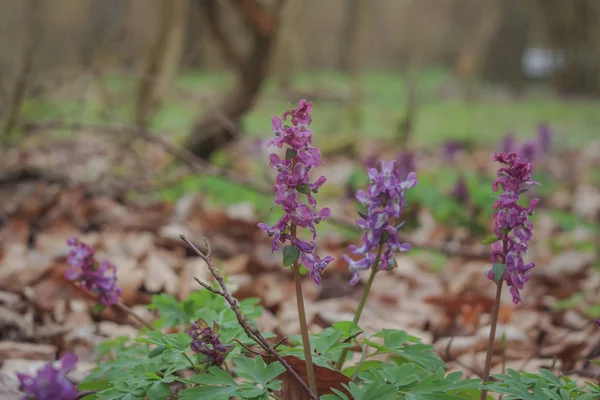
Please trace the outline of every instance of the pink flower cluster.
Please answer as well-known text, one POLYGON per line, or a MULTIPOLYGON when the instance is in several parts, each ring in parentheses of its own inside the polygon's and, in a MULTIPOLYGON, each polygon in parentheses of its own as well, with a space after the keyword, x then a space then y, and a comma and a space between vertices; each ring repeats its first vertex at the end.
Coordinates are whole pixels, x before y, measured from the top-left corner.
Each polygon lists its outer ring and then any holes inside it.
POLYGON ((85 288, 93 293, 97 294, 101 304, 108 306, 118 303, 122 290, 117 284, 116 275, 116 267, 108 261, 104 261, 100 263, 95 259, 95 252, 93 248, 73 237, 66 242, 71 248, 67 261, 72 267, 66 271, 65 275, 68 280, 78 282, 85 288))
POLYGON ((349 250, 354 254, 362 257, 358 260, 354 260, 345 254, 344 257, 352 273, 350 284, 354 285, 358 282, 360 270, 368 270, 377 260, 376 252, 380 253, 378 263, 380 269, 387 270, 393 266, 394 262, 392 257, 394 253, 408 251, 412 246, 408 243, 399 243, 398 228, 395 224, 401 218, 405 203, 404 191, 415 186, 418 182, 416 172, 404 172, 395 160, 389 162, 381 162, 379 170, 375 168, 368 168, 370 183, 366 191, 360 190, 356 192, 356 199, 367 209, 362 219, 357 221, 357 225, 364 231, 361 247, 350 246, 349 250), (385 251, 379 250, 381 246, 385 246, 385 251))
MULTIPOLYGON (((532 164, 526 161, 521 160, 517 154, 496 153, 493 160, 505 165, 498 170, 497 177, 492 187, 495 192, 501 187, 503 191, 494 204, 494 233, 500 239, 493 244, 492 260, 496 262, 501 259, 506 265, 504 277, 509 287, 515 304, 521 301, 519 290, 523 289, 525 284, 530 278, 530 270, 534 267, 534 263, 524 264, 523 255, 528 251, 528 246, 532 238, 533 226, 529 218, 533 213, 540 200, 532 199, 527 207, 519 205, 520 195, 525 191, 527 187, 537 183, 531 179, 532 164)), ((494 274, 491 269, 488 273, 489 279, 494 279, 494 274)))
POLYGON ((308 128, 312 120, 310 114, 313 105, 305 100, 300 100, 298 107, 284 113, 281 118, 276 116, 271 119, 273 132, 276 136, 267 142, 267 146, 276 146, 280 148, 287 144, 284 159, 274 153, 270 154, 270 166, 278 172, 274 188, 276 193, 274 202, 282 207, 285 214, 273 227, 261 222, 258 226, 273 238, 272 247, 273 252, 279 249, 280 244, 287 241, 298 249, 300 262, 310 271, 311 278, 317 285, 321 285, 321 275, 326 266, 332 261, 334 257, 327 256, 322 259, 315 254, 316 224, 329 216, 330 208, 317 209, 316 199, 312 195, 317 193, 326 180, 324 175, 311 182, 310 171, 322 164, 320 150, 312 145, 312 131, 308 128), (312 233, 312 241, 307 242, 291 236, 291 224, 304 228, 308 228, 312 233), (289 115, 292 126, 282 124, 289 115), (304 194, 308 204, 300 202, 304 194))

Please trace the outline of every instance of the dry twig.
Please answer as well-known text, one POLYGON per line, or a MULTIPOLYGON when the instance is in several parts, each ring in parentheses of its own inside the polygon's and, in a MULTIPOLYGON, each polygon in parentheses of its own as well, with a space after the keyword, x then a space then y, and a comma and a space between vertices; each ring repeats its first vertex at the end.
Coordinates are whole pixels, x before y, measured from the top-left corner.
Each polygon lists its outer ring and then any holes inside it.
MULTIPOLYGON (((207 250, 205 254, 200 250, 190 241, 183 235, 179 237, 200 257, 204 260, 207 265, 210 272, 217 282, 221 290, 211 288, 208 290, 224 298, 234 312, 237 318, 239 323, 243 328, 249 337, 270 354, 274 356, 284 367, 298 382, 311 398, 311 399, 318 400, 318 398, 311 390, 306 383, 290 365, 271 345, 262 335, 258 329, 251 325, 245 315, 243 315, 239 307, 239 303, 231 295, 226 286, 222 277, 215 267, 212 258, 212 254, 210 246, 205 238, 205 243, 207 250)), ((204 287, 208 289, 210 287, 207 283, 202 283, 198 278, 194 279, 204 287)))

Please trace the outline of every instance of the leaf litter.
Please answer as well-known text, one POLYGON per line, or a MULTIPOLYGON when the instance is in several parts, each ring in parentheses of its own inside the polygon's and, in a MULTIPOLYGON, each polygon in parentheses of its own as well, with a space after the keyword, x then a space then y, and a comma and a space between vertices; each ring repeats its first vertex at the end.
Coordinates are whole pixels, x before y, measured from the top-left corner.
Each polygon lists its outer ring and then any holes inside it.
MULTIPOLYGON (((75 234, 98 249, 98 257, 116 263, 125 303, 151 318, 153 314, 144 308, 153 293, 168 293, 180 299, 199 288, 192 277, 207 281, 206 267, 180 244, 179 235, 210 240, 216 258, 239 298, 258 297, 266 312, 257 320, 261 328, 282 338, 298 333, 291 272, 271 252, 269 240, 256 226, 260 219, 258 207, 242 199, 228 206, 210 201, 206 192, 186 194, 172 203, 153 196, 131 196, 141 182, 159 181, 166 167, 183 168, 152 144, 151 161, 138 154, 141 164, 126 162, 132 171, 119 175, 111 165, 118 151, 109 142, 86 135, 75 141, 59 141, 4 156, 0 164, 0 385, 7 396, 15 389, 14 371, 32 369, 58 351, 71 350, 82 359, 81 368, 90 368, 95 357, 94 347, 106 338, 135 335, 137 325, 124 314, 109 308, 98 315, 91 314, 94 298, 65 280, 67 238, 75 234), (38 173, 20 174, 27 169, 38 173)), ((503 297, 492 371, 500 372, 505 368, 535 370, 542 367, 566 374, 577 380, 600 375, 600 368, 587 361, 600 353, 600 332, 592 320, 600 316, 598 260, 600 205, 598 185, 580 178, 600 164, 595 144, 576 156, 586 160, 573 163, 572 151, 555 153, 543 165, 556 182, 556 195, 541 194, 545 207, 539 213, 532 257, 539 264, 527 289, 523 306, 514 307, 507 292, 503 297), (588 225, 573 220, 574 216, 589 221, 588 225)), ((483 366, 494 288, 483 274, 489 267, 488 250, 480 241, 488 232, 478 235, 468 230, 438 221, 433 205, 417 201, 406 217, 415 221, 404 233, 417 250, 397 257, 398 268, 376 279, 360 325, 367 333, 386 328, 402 329, 433 346, 452 369, 463 371, 467 377, 479 374, 483 366)), ((316 333, 336 322, 351 319, 362 290, 361 282, 354 288, 347 285, 350 275, 340 257, 355 238, 332 228, 324 246, 337 257, 323 277, 323 286, 305 285, 309 330, 316 333)), ((334 200, 356 188, 348 183, 353 171, 364 167, 345 157, 333 156, 326 166, 335 172, 336 193, 329 193, 340 219, 351 220, 352 199, 334 200)), ((491 173, 488 149, 475 149, 471 155, 461 155, 460 162, 482 174, 491 173)), ((431 173, 443 168, 438 153, 418 152, 420 163, 431 173)), ((236 153, 236 172, 257 170, 249 150, 247 158, 236 153)), ((368 147, 384 157, 390 146, 368 147)), ((238 146, 252 148, 253 143, 242 141, 238 146)))

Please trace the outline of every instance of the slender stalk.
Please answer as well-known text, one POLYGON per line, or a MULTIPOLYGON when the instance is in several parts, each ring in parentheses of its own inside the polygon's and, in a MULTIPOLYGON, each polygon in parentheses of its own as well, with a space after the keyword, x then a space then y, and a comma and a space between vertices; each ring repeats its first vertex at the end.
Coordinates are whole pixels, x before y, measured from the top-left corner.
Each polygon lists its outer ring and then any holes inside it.
POLYGON ((125 312, 132 317, 142 324, 145 327, 149 330, 154 330, 154 328, 143 319, 136 314, 133 310, 124 304, 120 302, 114 305, 114 306, 119 309, 125 312))
MULTIPOLYGON (((291 366, 273 347, 264 337, 257 328, 250 324, 247 318, 242 313, 239 307, 239 302, 232 297, 225 284, 223 278, 216 269, 212 260, 212 252, 207 240, 205 238, 206 254, 201 251, 190 241, 183 235, 179 236, 193 251, 205 261, 211 274, 220 286, 221 290, 215 292, 225 299, 236 316, 240 325, 244 329, 248 336, 266 351, 277 359, 306 392, 312 400, 318 400, 318 397, 291 366)), ((204 287, 208 286, 205 282, 204 287)))
MULTIPOLYGON (((495 299, 495 303, 492 315, 491 327, 487 350, 483 376, 483 381, 484 383, 488 381, 490 377, 491 364, 492 356, 494 348, 497 325, 499 313, 501 296, 502 292, 503 278, 501 278, 497 284, 497 289, 495 299)), ((503 246, 504 262, 506 262, 506 254, 508 250, 508 235, 503 236, 503 246)), ((487 387, 484 386, 484 388, 481 393, 480 400, 486 400, 487 396, 487 387)))
MULTIPOLYGON (((379 263, 384 245, 380 243, 378 250, 375 260, 371 268, 371 272, 368 280, 363 291, 359 304, 354 316, 353 321, 356 324, 358 324, 367 299, 369 293, 376 274, 379 270, 379 263)), ((339 370, 341 370, 346 357, 348 353, 348 348, 344 348, 336 364, 339 370)))
POLYGON ((198 371, 198 369, 196 365, 188 355, 184 352, 181 354, 183 354, 190 364, 192 368, 192 370, 197 371, 198 371))
MULTIPOLYGON (((312 353, 309 336, 303 297, 300 269, 300 265, 298 261, 295 261, 292 267, 294 276, 298 314, 301 332, 305 361, 307 370, 308 382, 312 392, 318 396, 317 385, 312 358, 312 353)), ((292 237, 296 237, 296 225, 292 223, 291 226, 290 233, 292 237)))

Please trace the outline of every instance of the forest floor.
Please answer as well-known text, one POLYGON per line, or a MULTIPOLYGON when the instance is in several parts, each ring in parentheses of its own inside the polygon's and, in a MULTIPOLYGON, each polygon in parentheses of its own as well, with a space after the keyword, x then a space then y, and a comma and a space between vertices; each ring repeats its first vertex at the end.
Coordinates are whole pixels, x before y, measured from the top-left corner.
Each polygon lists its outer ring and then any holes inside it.
MULTIPOLYGON (((337 257, 324 274, 322 288, 305 282, 307 310, 311 331, 318 331, 338 321, 351 319, 366 278, 354 287, 348 286, 349 272, 341 257, 361 235, 353 225, 357 207, 351 193, 365 185, 364 165, 375 159, 397 159, 415 167, 421 182, 407 194, 405 238, 415 249, 396 258, 398 268, 377 277, 360 324, 366 332, 387 328, 402 329, 434 346, 451 369, 461 369, 469 376, 481 375, 495 287, 483 274, 490 268, 489 247, 480 243, 492 230, 492 183, 496 167, 491 159, 505 131, 512 130, 534 141, 538 122, 549 122, 554 133, 550 152, 537 151, 533 178, 543 183, 531 193, 543 200, 533 220, 535 231, 529 259, 537 263, 519 306, 512 305, 508 291, 503 295, 497 349, 492 371, 499 372, 506 368, 534 370, 544 367, 579 380, 599 377, 600 368, 588 361, 600 355, 600 330, 593 322, 600 314, 600 139, 596 133, 600 114, 592 111, 592 100, 565 104, 555 99, 538 99, 536 107, 499 99, 501 106, 474 104, 461 116, 453 101, 424 105, 419 113, 412 150, 400 149, 385 132, 392 132, 400 114, 401 82, 368 104, 365 133, 357 142, 358 154, 328 153, 320 172, 329 178, 319 196, 320 205, 332 207, 334 220, 320 224, 321 251, 337 257), (445 140, 474 137, 478 140, 461 142, 454 154, 441 145, 445 140), (462 193, 456 192, 459 179, 466 185, 462 193)), ((65 128, 75 118, 69 106, 40 118, 41 109, 29 108, 39 126, 24 137, 19 147, 0 154, 0 398, 15 395, 16 371, 33 371, 58 351, 71 350, 80 357, 79 377, 93 366, 96 345, 109 338, 137 335, 136 324, 111 308, 93 316, 94 300, 64 278, 68 248, 65 241, 74 234, 97 249, 98 258, 114 262, 125 302, 149 321, 154 316, 146 307, 153 294, 163 293, 181 300, 199 288, 192 277, 210 281, 205 265, 186 250, 178 235, 183 234, 199 243, 206 236, 237 298, 258 297, 266 312, 257 320, 261 328, 282 337, 298 333, 292 273, 281 265, 281 255, 271 253, 270 239, 256 226, 261 221, 274 222, 278 215, 269 192, 273 177, 267 163, 268 153, 260 141, 268 136, 270 114, 281 114, 286 105, 264 94, 256 110, 247 118, 245 128, 252 133, 215 157, 218 171, 197 160, 183 162, 163 145, 139 136, 102 128, 118 122, 111 114, 82 121, 90 126, 73 132, 65 128), (45 121, 61 122, 44 128, 45 121)), ((334 140, 336 134, 343 134, 344 115, 336 101, 315 102, 313 117, 316 144, 334 140)), ((187 120, 168 108, 155 122, 157 131, 171 131, 161 139, 176 142, 187 120)), ((196 105, 186 102, 187 111, 196 105)))

